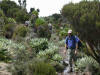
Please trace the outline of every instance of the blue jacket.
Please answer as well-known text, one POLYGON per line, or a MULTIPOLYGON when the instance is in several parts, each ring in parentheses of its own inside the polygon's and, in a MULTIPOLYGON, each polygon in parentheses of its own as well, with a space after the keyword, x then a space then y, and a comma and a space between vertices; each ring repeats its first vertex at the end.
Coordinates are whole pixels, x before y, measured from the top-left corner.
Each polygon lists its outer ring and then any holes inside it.
POLYGON ((65 42, 65 43, 67 46, 67 48, 71 49, 75 49, 76 48, 76 44, 78 44, 79 40, 80 39, 76 36, 74 36, 72 35, 71 37, 67 36, 65 42))

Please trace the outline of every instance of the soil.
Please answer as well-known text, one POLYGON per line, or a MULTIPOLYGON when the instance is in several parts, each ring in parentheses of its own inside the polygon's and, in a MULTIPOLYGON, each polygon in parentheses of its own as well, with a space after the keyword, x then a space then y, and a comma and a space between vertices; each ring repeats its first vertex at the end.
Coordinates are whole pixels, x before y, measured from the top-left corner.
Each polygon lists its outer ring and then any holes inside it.
POLYGON ((0 75, 12 75, 7 69, 9 65, 9 64, 2 62, 0 62, 0 75))

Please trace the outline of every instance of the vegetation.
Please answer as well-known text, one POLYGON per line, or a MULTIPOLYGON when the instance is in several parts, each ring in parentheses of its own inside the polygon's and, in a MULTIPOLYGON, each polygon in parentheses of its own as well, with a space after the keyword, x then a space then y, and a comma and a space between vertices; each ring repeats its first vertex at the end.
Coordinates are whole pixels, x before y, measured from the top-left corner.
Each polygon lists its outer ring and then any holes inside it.
POLYGON ((2 0, 0 3, 0 36, 3 35, 0 38, 0 61, 4 62, 9 63, 11 64, 9 69, 12 73, 14 75, 57 75, 58 72, 63 72, 66 66, 68 66, 63 63, 64 57, 63 58, 64 53, 62 52, 65 45, 65 38, 68 34, 68 29, 73 29, 73 34, 79 36, 84 46, 84 47, 81 48, 77 54, 77 61, 75 61, 75 72, 82 72, 89 71, 93 73, 93 75, 100 75, 100 67, 99 69, 100 63, 100 1, 95 0, 95 1, 82 0, 80 3, 70 3, 65 5, 62 9, 60 14, 55 13, 50 16, 44 17, 39 17, 39 13, 40 11, 39 9, 31 8, 29 12, 27 12, 26 5, 26 0, 20 1, 22 0, 18 0, 19 4, 18 6, 14 1, 8 0, 2 0), (51 23, 51 27, 50 29, 50 25, 51 23))
POLYGON ((40 52, 38 51, 45 50, 47 47, 48 49, 48 40, 44 38, 43 40, 43 38, 39 39, 35 38, 37 39, 31 39, 29 44, 30 46, 30 48, 31 46, 33 50, 36 50, 32 52, 37 53, 40 52))
POLYGON ((22 25, 18 26, 17 26, 14 31, 13 35, 13 39, 15 39, 19 37, 26 37, 26 36, 28 32, 28 28, 24 26, 20 26, 22 25))
POLYGON ((15 24, 7 24, 3 26, 3 32, 5 37, 9 39, 10 38, 12 38, 15 26, 15 24))
MULTIPOLYGON (((76 66, 74 67, 76 72, 77 71, 77 72, 80 71, 81 72, 89 71, 92 72, 92 74, 94 74, 94 75, 99 75, 100 73, 99 63, 94 59, 91 56, 87 56, 87 55, 83 54, 83 56, 81 56, 81 58, 78 59, 76 62, 76 66)), ((82 53, 81 53, 82 54, 82 53)))
POLYGON ((67 17, 70 23, 71 23, 73 27, 79 35, 82 40, 86 42, 86 46, 87 45, 89 49, 88 49, 91 56, 100 63, 100 53, 98 51, 100 50, 99 46, 100 48, 100 34, 99 36, 100 32, 100 29, 99 24, 100 20, 100 16, 99 12, 100 13, 99 9, 100 3, 99 1, 82 1, 82 2, 75 4, 71 3, 67 5, 64 6, 62 10, 62 15, 66 17, 66 19, 67 17))

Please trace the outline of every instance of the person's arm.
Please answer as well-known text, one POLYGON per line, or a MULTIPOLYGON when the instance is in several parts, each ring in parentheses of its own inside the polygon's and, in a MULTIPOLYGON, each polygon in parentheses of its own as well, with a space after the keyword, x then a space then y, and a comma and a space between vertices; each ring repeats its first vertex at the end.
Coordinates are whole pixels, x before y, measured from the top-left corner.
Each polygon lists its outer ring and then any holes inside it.
POLYGON ((76 51, 78 48, 78 43, 76 43, 76 51))
POLYGON ((67 46, 67 39, 66 37, 65 44, 65 48, 64 52, 66 55, 67 50, 66 52, 67 46))
POLYGON ((78 45, 79 39, 76 35, 75 37, 76 41, 76 45, 75 54, 77 54, 78 50, 78 45))
POLYGON ((78 43, 76 43, 75 55, 76 53, 77 55, 78 49, 78 43))
POLYGON ((67 45, 65 43, 65 47, 64 54, 66 54, 67 50, 66 52, 67 45))

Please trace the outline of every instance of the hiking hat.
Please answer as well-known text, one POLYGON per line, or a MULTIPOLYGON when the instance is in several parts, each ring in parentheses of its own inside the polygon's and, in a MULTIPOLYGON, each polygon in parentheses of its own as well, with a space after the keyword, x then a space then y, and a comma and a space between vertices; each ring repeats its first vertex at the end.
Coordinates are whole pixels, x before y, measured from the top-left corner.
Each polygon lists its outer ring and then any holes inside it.
POLYGON ((68 29, 68 33, 72 33, 72 32, 71 28, 69 31, 68 29))

